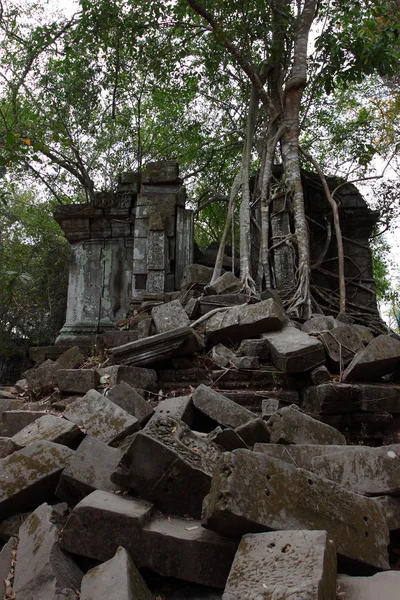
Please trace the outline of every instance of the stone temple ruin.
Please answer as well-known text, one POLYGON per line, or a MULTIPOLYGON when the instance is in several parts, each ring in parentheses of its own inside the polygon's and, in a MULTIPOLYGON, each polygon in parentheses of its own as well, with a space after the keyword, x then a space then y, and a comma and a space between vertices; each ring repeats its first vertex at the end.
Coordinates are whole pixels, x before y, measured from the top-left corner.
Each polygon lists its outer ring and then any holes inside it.
MULTIPOLYGON (((229 270, 211 285, 210 248, 192 265, 192 213, 185 209, 176 163, 150 165, 142 181, 124 175, 115 194, 98 196, 95 203, 63 209, 56 214, 73 248, 67 321, 56 346, 30 349, 34 364, 14 386, 0 388, 0 569, 3 597, 24 600, 272 600, 398 600, 400 577, 400 339, 384 329, 378 318, 367 239, 376 219, 352 186, 344 188, 341 216, 347 252, 347 279, 351 316, 336 313, 335 249, 327 225, 327 211, 314 177, 304 174, 313 258, 313 286, 327 314, 315 313, 306 323, 289 319, 281 300, 287 290, 291 266, 290 245, 276 245, 274 272, 279 293, 265 292, 259 302, 240 293, 240 280, 229 270), (128 330, 114 329, 115 323, 133 307, 128 330), (75 283, 88 296, 87 304, 73 295, 75 283), (89 342, 95 343, 96 355, 88 356, 89 342)), ((274 207, 274 238, 290 239, 290 224, 278 206, 274 207)))

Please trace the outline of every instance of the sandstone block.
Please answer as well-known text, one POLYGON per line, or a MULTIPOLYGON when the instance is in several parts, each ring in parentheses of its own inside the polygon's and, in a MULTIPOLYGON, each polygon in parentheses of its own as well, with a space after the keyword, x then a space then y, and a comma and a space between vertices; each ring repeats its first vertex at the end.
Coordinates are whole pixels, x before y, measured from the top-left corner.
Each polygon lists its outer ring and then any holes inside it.
POLYGON ((45 440, 70 447, 75 448, 83 437, 83 434, 77 425, 65 419, 50 414, 46 414, 25 427, 11 438, 12 442, 20 449, 34 442, 45 440))
POLYGON ((81 589, 80 600, 152 600, 153 596, 148 589, 146 584, 127 551, 119 546, 114 557, 108 561, 92 569, 83 577, 81 589))
POLYGON ((326 531, 303 531, 283 531, 243 535, 230 572, 223 596, 223 600, 236 600, 244 598, 251 600, 279 598, 281 600, 336 600, 336 550, 333 541, 329 539, 326 531))
POLYGON ((251 370, 260 368, 259 360, 258 357, 244 356, 239 356, 241 357, 236 357, 232 358, 232 365, 238 369, 247 369, 251 370))
POLYGON ((64 446, 45 441, 40 441, 31 444, 25 448, 16 452, 0 461, 0 522, 13 513, 26 511, 49 499, 53 496, 62 471, 74 454, 74 451, 64 446))
POLYGON ((114 365, 103 370, 110 376, 109 383, 111 387, 122 382, 126 382, 134 388, 141 390, 146 390, 154 392, 158 391, 157 384, 157 375, 156 370, 132 366, 114 365))
POLYGON ((303 406, 304 410, 310 413, 323 414, 336 414, 349 413, 354 411, 360 398, 360 388, 356 385, 331 382, 325 383, 308 388, 305 393, 303 406))
POLYGON ((318 340, 301 331, 293 327, 288 326, 277 332, 263 333, 262 338, 268 341, 273 364, 279 369, 285 372, 294 373, 298 373, 308 371, 325 362, 325 354, 323 346, 318 340))
POLYGON ((343 373, 343 380, 347 382, 355 380, 371 381, 375 381, 384 375, 393 372, 400 364, 400 341, 388 335, 380 335, 372 340, 368 345, 356 355, 343 373))
POLYGON ((264 420, 260 418, 256 418, 236 428, 235 431, 244 441, 249 447, 253 447, 257 443, 268 443, 270 440, 270 431, 268 426, 264 420))
POLYGON ((348 491, 333 482, 265 455, 239 449, 223 455, 218 464, 214 474, 211 489, 203 504, 203 526, 223 534, 231 536, 274 530, 288 530, 295 529, 326 530, 329 537, 334 540, 338 555, 348 560, 383 569, 388 569, 388 530, 384 514, 374 500, 348 491))
POLYGON ((305 444, 287 444, 265 443, 256 443, 254 447, 254 451, 266 454, 273 458, 278 459, 302 469, 311 471, 314 457, 327 456, 331 454, 336 454, 340 452, 352 452, 354 448, 358 448, 357 446, 305 444))
POLYGON ((248 448, 247 444, 244 441, 238 434, 234 429, 228 428, 222 429, 221 427, 217 427, 217 428, 208 434, 208 438, 226 450, 231 451, 238 448, 248 448))
POLYGON ((8 410, 2 413, 2 418, 4 426, 4 432, 7 437, 12 437, 27 426, 32 423, 36 420, 48 414, 46 411, 26 410, 8 410))
POLYGON ((14 591, 17 597, 27 600, 55 600, 61 592, 66 595, 68 590, 71 595, 79 589, 83 574, 71 557, 61 550, 58 544, 59 530, 54 523, 53 512, 52 508, 46 504, 41 504, 28 518, 23 524, 20 529, 14 581, 14 591))
POLYGON ((77 424, 81 427, 90 435, 102 441, 107 444, 115 445, 125 437, 130 434, 136 431, 140 428, 138 420, 132 416, 101 394, 95 390, 91 390, 83 397, 78 399, 69 405, 64 413, 65 418, 77 424))
POLYGON ((38 394, 42 394, 51 393, 57 384, 57 367, 56 363, 49 359, 48 359, 39 366, 35 368, 30 369, 23 374, 28 383, 29 390, 38 394))
POLYGON ((223 368, 229 365, 230 361, 236 356, 234 352, 222 344, 218 344, 212 348, 211 357, 214 363, 223 368))
POLYGON ((127 382, 122 382, 110 388, 109 388, 106 395, 110 400, 138 420, 140 426, 143 427, 155 412, 147 401, 131 386, 127 382))
POLYGON ((57 369, 76 369, 80 367, 85 361, 85 357, 79 347, 75 346, 70 348, 63 353, 55 362, 57 369))
POLYGON ((400 414, 400 389, 397 385, 383 384, 366 384, 360 383, 359 386, 360 395, 359 399, 356 403, 357 410, 369 412, 389 412, 395 414, 400 414))
POLYGON ((261 359, 268 359, 270 355, 269 347, 266 339, 246 339, 241 342, 239 347, 236 352, 237 356, 253 356, 257 357, 261 359))
POLYGON ((364 348, 363 342, 357 331, 350 325, 343 325, 329 331, 321 333, 318 337, 324 346, 330 368, 337 372, 341 371, 353 358, 357 352, 364 348))
POLYGON ((346 444, 346 440, 344 436, 334 428, 311 417, 301 412, 296 408, 289 406, 281 409, 272 415, 267 423, 270 429, 270 439, 271 443, 301 444, 332 444, 337 445, 346 444))
POLYGON ((190 326, 190 320, 181 303, 178 299, 177 300, 156 306, 152 309, 151 313, 156 329, 157 333, 164 333, 178 328, 184 326, 190 326))
POLYGON ((185 423, 191 428, 194 416, 194 410, 192 398, 189 396, 181 396, 179 397, 172 397, 161 401, 157 406, 155 410, 154 419, 158 419, 160 417, 170 417, 174 419, 183 421, 185 423))
POLYGON ((196 264, 192 264, 185 267, 182 278, 181 283, 181 289, 188 289, 194 284, 198 283, 203 284, 208 284, 211 280, 213 272, 213 268, 202 265, 196 264))
POLYGON ((373 498, 379 505, 385 514, 388 526, 390 532, 400 530, 400 498, 391 496, 378 496, 373 498))
POLYGON ((396 571, 391 571, 387 572, 379 573, 369 577, 353 577, 346 575, 340 574, 337 579, 338 593, 347 600, 376 600, 381 597, 384 600, 398 600, 400 580, 400 572, 396 571))
POLYGON ((15 444, 14 443, 11 438, 5 437, 0 437, 0 459, 4 458, 11 454, 15 451, 19 449, 19 447, 15 444))
POLYGON ((95 369, 59 369, 57 372, 57 382, 60 392, 68 394, 84 394, 90 390, 96 388, 99 384, 99 375, 95 369))
POLYGON ((204 292, 209 295, 229 294, 232 293, 234 294, 240 292, 242 285, 241 281, 231 271, 227 271, 219 277, 212 283, 211 283, 204 287, 204 292))
POLYGON ((310 334, 320 333, 326 331, 331 330, 339 326, 333 316, 317 315, 313 315, 310 319, 305 322, 301 327, 301 331, 310 334))
POLYGON ((213 389, 201 383, 192 394, 193 402, 195 408, 218 424, 227 427, 235 428, 248 422, 255 418, 255 414, 242 407, 213 389))

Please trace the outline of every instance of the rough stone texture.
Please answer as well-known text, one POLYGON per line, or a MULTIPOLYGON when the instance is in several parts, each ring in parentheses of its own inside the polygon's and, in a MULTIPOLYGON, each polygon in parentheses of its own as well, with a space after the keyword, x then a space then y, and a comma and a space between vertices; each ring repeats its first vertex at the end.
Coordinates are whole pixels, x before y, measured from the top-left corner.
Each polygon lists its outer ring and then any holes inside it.
POLYGON ((235 354, 233 351, 222 344, 218 344, 212 348, 211 357, 214 363, 223 368, 229 365, 230 361, 235 358, 235 354))
POLYGON ((118 547, 115 556, 108 561, 90 570, 84 577, 82 581, 80 600, 152 600, 153 597, 138 570, 134 564, 130 556, 124 548, 118 547))
POLYGON ((263 333, 262 336, 269 344, 273 364, 280 370, 291 373, 298 373, 310 370, 321 364, 325 361, 325 354, 323 346, 319 341, 311 337, 307 334, 292 327, 285 327, 280 331, 269 333, 263 333))
POLYGON ((49 414, 41 417, 25 427, 11 438, 14 443, 19 449, 24 447, 31 443, 44 440, 60 444, 74 448, 79 444, 79 440, 84 436, 77 425, 65 419, 49 414))
POLYGON ((202 265, 196 264, 191 264, 184 269, 183 274, 181 281, 181 289, 188 289, 193 284, 199 283, 202 284, 208 284, 211 280, 213 272, 213 268, 202 265))
POLYGON ((296 408, 289 406, 281 409, 272 415, 267 423, 270 429, 270 443, 302 444, 306 443, 311 444, 335 444, 337 445, 346 444, 346 440, 344 436, 334 428, 311 417, 301 412, 296 408))
POLYGON ((46 411, 26 410, 9 410, 2 413, 2 418, 4 425, 4 432, 7 437, 12 437, 27 426, 32 423, 36 420, 48 414, 46 411))
POLYGON ((157 333, 164 333, 181 327, 190 325, 190 320, 181 303, 178 299, 155 307, 151 311, 152 318, 156 327, 157 333))
POLYGON ((277 398, 266 398, 262 400, 262 402, 261 415, 264 420, 267 420, 281 408, 281 404, 279 399, 277 398))
POLYGON ((110 388, 109 388, 106 395, 112 402, 133 416, 137 419, 142 428, 154 413, 153 409, 136 390, 126 382, 122 382, 110 388))
POLYGON ((95 369, 59 369, 57 372, 57 382, 60 392, 68 394, 84 394, 90 390, 96 388, 99 384, 99 375, 95 369))
POLYGON ((255 418, 254 414, 211 388, 202 384, 197 387, 192 396, 194 407, 218 424, 227 427, 235 428, 246 423, 255 418))
POLYGON ((331 376, 326 366, 324 365, 320 365, 322 366, 317 367, 310 372, 310 376, 311 380, 314 385, 319 385, 324 383, 328 383, 331 379, 331 376))
POLYGON ((13 453, 14 451, 19 449, 17 445, 15 444, 11 438, 5 437, 0 437, 0 459, 4 458, 13 453))
POLYGON ((400 498, 391 496, 379 496, 373 498, 379 505, 385 514, 388 526, 390 532, 400 530, 400 498))
POLYGON ((203 526, 225 535, 238 536, 244 533, 255 533, 271 530, 286 530, 299 529, 326 530, 335 543, 338 555, 348 560, 384 569, 389 568, 387 550, 388 530, 384 513, 373 499, 349 492, 337 484, 273 458, 246 450, 236 450, 222 456, 215 471, 210 492, 203 502, 203 526))
POLYGON ((354 324, 352 325, 353 329, 357 331, 362 340, 364 345, 366 346, 374 339, 374 335, 368 327, 358 324, 354 324))
POLYGON ((231 362, 232 362, 233 366, 237 368, 238 369, 259 369, 260 367, 259 360, 257 357, 245 356, 242 356, 238 357, 234 357, 231 362))
POLYGON ((29 390, 35 393, 43 395, 47 393, 51 393, 57 384, 57 367, 56 363, 49 359, 48 359, 39 366, 28 370, 23 374, 28 383, 29 390))
POLYGON ((149 184, 172 183, 179 182, 179 166, 176 160, 165 160, 161 161, 149 162, 145 167, 141 175, 141 180, 142 184, 149 184))
POLYGON ((69 405, 64 413, 65 418, 77 424, 85 430, 90 435, 110 445, 115 445, 125 437, 130 434, 136 431, 140 428, 138 420, 132 416, 101 394, 95 390, 90 390, 84 397, 80 398, 69 405))
POLYGON ((85 361, 85 357, 79 347, 75 346, 65 351, 55 362, 57 369, 76 369, 82 365, 85 361))
POLYGON ((204 289, 204 292, 209 295, 217 295, 222 294, 237 293, 241 291, 242 285, 241 281, 231 271, 227 271, 219 277, 212 283, 208 284, 204 289))
POLYGON ((360 395, 359 399, 355 404, 357 410, 369 412, 382 412, 386 411, 395 414, 400 414, 400 387, 396 385, 381 384, 364 384, 360 383, 359 386, 360 395))
POLYGON ((190 396, 181 396, 179 397, 174 397, 163 400, 158 404, 155 410, 155 414, 153 418, 164 417, 170 417, 182 421, 191 427, 194 416, 194 409, 192 399, 190 396))
POLYGON ((31 444, 27 447, 14 453, 0 461, 0 479, 2 483, 0 487, 0 522, 14 513, 28 510, 52 497, 59 480, 60 474, 74 454, 74 451, 64 446, 45 441, 39 441, 31 444))
POLYGON ((54 517, 52 508, 46 504, 41 504, 28 518, 21 527, 19 533, 19 540, 14 581, 14 591, 17 597, 26 600, 57 600, 63 591, 66 595, 68 589, 71 593, 78 591, 83 574, 71 557, 61 550, 58 544, 59 530, 54 523, 54 517))
POLYGON ((339 597, 349 600, 376 600, 380 598, 383 600, 398 600, 399 596, 400 578, 400 571, 391 571, 376 574, 370 577, 353 577, 342 574, 338 575, 337 582, 339 597))
POLYGON ((361 380, 366 381, 374 381, 386 374, 391 373, 399 367, 400 363, 400 341, 387 335, 380 335, 372 340, 368 345, 356 355, 343 373, 343 381, 361 380))
POLYGON ((147 502, 134 498, 127 498, 104 492, 96 491, 79 503, 73 511, 63 531, 61 546, 65 550, 102 561, 110 559, 114 554, 118 546, 123 546, 129 553, 138 568, 148 567, 160 575, 173 577, 219 588, 224 587, 237 547, 237 542, 225 538, 213 532, 204 530, 199 521, 180 519, 175 517, 155 516, 153 506, 147 502))
MULTIPOLYGON (((10 411, 18 410, 22 409, 25 403, 25 402, 21 400, 0 398, 0 420, 4 420, 3 416, 5 412, 10 411)), ((0 425, 2 425, 1 422, 0 425)))
POLYGON ((301 326, 301 330, 306 333, 310 334, 319 333, 325 331, 333 329, 338 326, 333 316, 318 315, 314 315, 301 326))
POLYGON ((311 387, 306 390, 304 395, 303 408, 306 412, 324 414, 341 414, 355 411, 356 405, 360 398, 360 389, 357 385, 330 382, 311 387))
POLYGON ((144 430, 135 435, 122 460, 120 466, 112 477, 114 482, 122 485, 125 477, 125 489, 133 489, 135 493, 152 502, 162 510, 180 515, 200 516, 202 501, 209 490, 214 469, 222 451, 214 444, 195 435, 184 423, 169 417, 159 417, 151 420, 144 430))
POLYGON ((27 512, 25 513, 18 513, 4 519, 0 524, 0 539, 3 543, 7 541, 12 537, 18 537, 19 528, 26 519, 30 516, 31 512, 27 512))
POLYGON ((270 440, 270 430, 264 419, 258 418, 241 425, 234 430, 244 441, 249 447, 253 447, 255 443, 268 443, 270 440))
POLYGON ((326 456, 332 454, 336 454, 340 452, 348 453, 353 451, 353 448, 359 448, 356 446, 333 445, 291 444, 257 443, 254 447, 254 451, 267 454, 273 458, 283 461, 300 468, 311 471, 314 457, 326 456))
MULTIPOLYGON (((137 326, 137 339, 143 339, 149 336, 156 334, 156 331, 153 320, 150 316, 140 321, 137 326)), ((115 348, 118 345, 114 345, 115 348)), ((134 340, 128 340, 131 341, 136 341, 134 340)), ((117 344, 120 345, 122 344, 117 344)))
POLYGON ((341 371, 353 358, 356 353, 364 348, 363 342, 357 331, 350 325, 344 325, 320 334, 318 337, 324 346, 330 368, 336 372, 341 371))
POLYGON ((203 341, 199 334, 189 327, 185 326, 177 329, 156 335, 111 349, 114 359, 118 363, 128 365, 149 365, 172 358, 192 354, 203 349, 204 345, 203 341))
POLYGON ((207 342, 213 345, 220 343, 226 344, 233 342, 237 342, 252 336, 257 336, 261 333, 280 329, 286 322, 286 317, 280 304, 272 299, 268 299, 255 304, 250 304, 235 306, 222 312, 215 314, 208 319, 204 324, 206 331, 206 338, 207 342))
POLYGON ((313 458, 312 463, 312 470, 320 476, 334 481, 347 489, 361 494, 372 495, 380 495, 384 494, 395 495, 400 495, 400 445, 395 444, 378 448, 373 448, 366 446, 354 446, 351 452, 341 452, 313 458))
POLYGON ((62 473, 59 483, 56 490, 56 496, 70 504, 75 504, 95 490, 114 491, 118 491, 118 486, 111 481, 111 475, 118 465, 122 456, 122 451, 108 446, 101 441, 88 435, 82 442, 67 466, 62 473))
POLYGON ((336 550, 333 541, 329 539, 326 531, 281 531, 255 534, 247 534, 242 537, 228 579, 223 596, 223 600, 236 600, 240 599, 253 600, 271 600, 275 599, 284 600, 336 600, 336 550))
POLYGON ((241 342, 239 347, 235 354, 238 356, 253 356, 257 357, 261 359, 268 359, 270 355, 269 346, 266 339, 248 339, 241 342))
POLYGON ((134 388, 141 390, 146 390, 154 392, 158 391, 157 382, 157 374, 155 370, 151 369, 132 366, 114 365, 115 366, 107 367, 102 370, 110 375, 109 385, 112 386, 122 382, 126 382, 134 388))

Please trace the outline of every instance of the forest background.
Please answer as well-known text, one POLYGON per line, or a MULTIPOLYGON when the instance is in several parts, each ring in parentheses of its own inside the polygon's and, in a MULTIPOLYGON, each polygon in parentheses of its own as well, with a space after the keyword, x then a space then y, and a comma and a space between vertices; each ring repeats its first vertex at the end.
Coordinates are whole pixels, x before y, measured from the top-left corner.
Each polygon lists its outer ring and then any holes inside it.
POLYGON ((177 158, 196 218, 196 242, 202 248, 228 234, 230 219, 233 224, 228 240, 240 250, 243 286, 250 294, 270 285, 268 214, 271 199, 284 188, 290 191, 295 228, 293 250, 296 255, 298 280, 291 307, 304 317, 311 308, 306 223, 302 212, 298 176, 300 165, 325 175, 354 180, 372 207, 381 213, 372 242, 378 296, 392 328, 399 308, 399 237, 397 233, 400 197, 399 127, 400 123, 400 1, 298 0, 162 1, 108 0, 69 2, 22 0, 0 0, 0 351, 3 356, 14 354, 17 346, 51 343, 64 320, 69 249, 50 213, 56 204, 88 201, 96 191, 114 188, 118 172, 141 169, 147 161, 177 158), (264 218, 258 274, 248 272, 249 205, 260 202, 264 218), (284 180, 275 181, 271 172, 273 163, 284 164, 284 180))

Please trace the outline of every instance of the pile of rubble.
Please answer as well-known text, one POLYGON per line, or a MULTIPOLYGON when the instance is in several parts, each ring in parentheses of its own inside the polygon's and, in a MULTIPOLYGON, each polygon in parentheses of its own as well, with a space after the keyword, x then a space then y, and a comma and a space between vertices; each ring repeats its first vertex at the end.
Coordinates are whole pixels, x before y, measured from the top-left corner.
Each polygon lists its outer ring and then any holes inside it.
POLYGON ((271 295, 254 304, 237 292, 241 284, 229 273, 212 285, 194 286, 188 269, 186 290, 166 303, 155 300, 142 303, 151 316, 139 311, 135 326, 138 339, 115 345, 124 333, 113 336, 108 359, 91 367, 77 346, 50 360, 43 351, 40 360, 12 390, 0 390, 0 415, 3 435, 0 439, 0 538, 4 546, 0 553, 0 579, 5 581, 4 597, 20 600, 150 600, 217 600, 314 600, 397 599, 400 580, 400 447, 399 443, 400 388, 395 384, 400 373, 400 340, 391 335, 374 336, 367 327, 317 315, 302 325, 288 320, 278 299, 271 295), (346 437, 359 426, 370 445, 350 445, 346 437))

